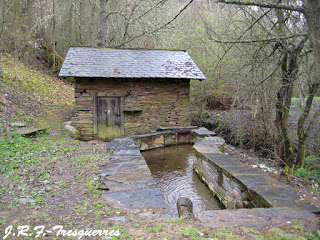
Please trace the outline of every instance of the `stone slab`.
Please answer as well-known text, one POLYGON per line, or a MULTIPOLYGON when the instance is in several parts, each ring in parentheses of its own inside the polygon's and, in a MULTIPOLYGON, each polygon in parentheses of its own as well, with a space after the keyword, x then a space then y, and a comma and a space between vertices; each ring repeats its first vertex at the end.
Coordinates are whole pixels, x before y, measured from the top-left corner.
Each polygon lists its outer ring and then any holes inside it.
POLYGON ((244 184, 247 188, 254 189, 259 187, 270 186, 278 184, 279 184, 283 185, 279 182, 262 173, 254 175, 238 175, 233 172, 229 173, 233 176, 240 182, 244 184))
POLYGON ((179 130, 191 130, 199 128, 196 126, 190 126, 188 127, 162 127, 158 128, 157 132, 158 131, 166 131, 170 130, 174 131, 179 130))
POLYGON ((126 169, 131 170, 143 167, 146 165, 145 161, 143 160, 144 161, 139 161, 121 162, 117 162, 111 163, 107 165, 103 166, 99 168, 98 173, 106 175, 113 175, 118 174, 120 170, 126 169))
POLYGON ((242 164, 239 159, 235 158, 229 156, 224 154, 208 153, 201 153, 208 161, 213 163, 221 168, 233 167, 234 168, 241 168, 242 166, 242 164))
POLYGON ((216 136, 216 133, 207 129, 202 127, 202 128, 197 129, 192 131, 192 132, 200 137, 215 136, 216 136))
POLYGON ((298 207, 298 202, 299 198, 298 194, 294 191, 290 189, 287 188, 289 187, 280 183, 279 184, 273 185, 271 184, 259 187, 256 187, 250 188, 254 191, 258 193, 262 197, 268 201, 272 206, 277 207, 288 207, 286 206, 294 207, 298 207))
POLYGON ((118 138, 108 143, 107 147, 110 151, 110 149, 114 150, 129 149, 137 149, 137 147, 132 139, 128 138, 118 138))
POLYGON ((127 149, 115 150, 113 154, 114 154, 114 156, 128 155, 133 156, 140 156, 141 154, 139 149, 137 148, 135 149, 127 149))
POLYGON ((196 218, 200 220, 204 225, 212 227, 212 226, 219 227, 232 227, 236 226, 260 228, 264 226, 278 226, 292 223, 296 220, 301 220, 305 222, 311 222, 313 223, 318 221, 317 217, 309 212, 301 209, 287 208, 279 208, 275 207, 273 208, 261 208, 249 209, 227 210, 222 210, 208 211, 202 212, 196 215, 196 218))
POLYGON ((201 141, 194 144, 194 146, 202 146, 215 147, 219 148, 221 146, 225 144, 225 140, 223 138, 219 137, 205 137, 204 140, 201 141))
POLYGON ((32 135, 38 133, 38 132, 46 130, 48 128, 39 128, 31 127, 29 128, 22 128, 16 129, 16 133, 20 135, 32 135))
POLYGON ((234 176, 249 175, 261 175, 261 173, 265 174, 264 173, 261 169, 256 168, 252 168, 252 167, 245 164, 240 163, 239 165, 230 165, 226 167, 225 168, 226 171, 231 172, 234 176))
POLYGON ((127 208, 133 209, 154 208, 165 208, 161 193, 159 188, 145 188, 147 189, 143 189, 124 191, 119 192, 107 193, 103 194, 104 197, 111 199, 114 201, 120 202, 121 204, 127 208))
POLYGON ((194 146, 193 148, 197 151, 202 153, 205 154, 203 153, 212 154, 223 154, 218 148, 209 146, 194 146))

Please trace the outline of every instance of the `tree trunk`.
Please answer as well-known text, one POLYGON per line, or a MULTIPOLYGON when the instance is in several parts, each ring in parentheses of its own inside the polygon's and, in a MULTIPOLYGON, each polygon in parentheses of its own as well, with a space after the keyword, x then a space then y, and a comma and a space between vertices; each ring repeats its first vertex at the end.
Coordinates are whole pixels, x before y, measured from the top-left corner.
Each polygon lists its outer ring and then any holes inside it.
POLYGON ((317 92, 319 88, 320 84, 310 84, 309 87, 308 92, 308 96, 303 114, 300 117, 298 121, 298 137, 299 141, 298 150, 296 161, 296 168, 303 168, 305 159, 306 147, 306 143, 309 136, 310 136, 311 130, 316 121, 320 114, 320 108, 319 108, 311 119, 308 126, 306 127, 305 125, 308 118, 309 117, 312 104, 314 97, 317 92))
POLYGON ((283 49, 284 53, 282 59, 281 65, 282 77, 282 85, 279 90, 277 94, 276 113, 276 117, 275 124, 278 130, 280 137, 280 148, 279 155, 289 167, 293 167, 293 149, 288 130, 288 126, 289 114, 291 106, 291 99, 293 95, 293 85, 297 78, 298 68, 298 58, 304 44, 307 38, 301 38, 292 48, 289 52, 289 46, 283 49))
POLYGON ((100 0, 100 26, 98 36, 98 47, 106 47, 106 37, 107 31, 106 27, 107 23, 107 4, 108 0, 100 0))
POLYGON ((303 0, 303 3, 306 10, 305 11, 305 16, 307 21, 308 27, 308 33, 309 37, 312 47, 314 55, 315 63, 314 67, 315 73, 313 83, 318 84, 320 83, 320 13, 320 4, 319 0, 303 0))

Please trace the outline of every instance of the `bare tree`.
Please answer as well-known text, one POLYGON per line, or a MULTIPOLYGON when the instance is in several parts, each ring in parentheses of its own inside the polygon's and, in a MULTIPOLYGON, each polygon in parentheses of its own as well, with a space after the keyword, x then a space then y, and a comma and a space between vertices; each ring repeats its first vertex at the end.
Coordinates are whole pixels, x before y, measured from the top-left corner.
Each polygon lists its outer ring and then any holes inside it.
POLYGON ((218 3, 222 3, 243 6, 253 6, 271 9, 277 9, 277 15, 278 19, 280 36, 275 37, 279 40, 277 48, 282 52, 280 60, 282 84, 277 94, 277 101, 276 105, 277 113, 275 123, 280 134, 281 138, 281 148, 284 150, 280 152, 282 157, 290 167, 294 167, 294 164, 298 167, 303 167, 305 155, 306 141, 309 136, 315 120, 319 115, 319 109, 318 109, 306 128, 305 124, 309 116, 313 99, 319 87, 320 81, 319 71, 320 67, 320 25, 319 27, 320 17, 319 13, 320 11, 320 4, 314 0, 304 0, 301 2, 290 4, 282 4, 280 0, 276 3, 270 2, 264 2, 232 0, 217 0, 218 3), (290 12, 298 12, 304 15, 307 23, 308 38, 310 41, 312 47, 315 60, 314 67, 314 77, 308 83, 308 97, 305 109, 299 120, 298 127, 298 134, 299 140, 297 157, 295 162, 293 160, 293 151, 287 127, 294 82, 297 78, 298 70, 298 57, 307 39, 306 37, 297 38, 297 40, 294 44, 290 44, 291 47, 285 46, 283 40, 287 38, 291 38, 294 36, 283 36, 283 22, 286 21, 283 15, 283 10, 290 12))

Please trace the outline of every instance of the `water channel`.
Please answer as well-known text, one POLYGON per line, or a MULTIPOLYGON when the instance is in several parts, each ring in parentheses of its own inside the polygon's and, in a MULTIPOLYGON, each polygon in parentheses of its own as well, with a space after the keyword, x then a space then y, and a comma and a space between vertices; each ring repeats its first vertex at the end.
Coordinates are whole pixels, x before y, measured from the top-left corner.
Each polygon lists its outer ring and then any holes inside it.
POLYGON ((192 145, 187 144, 185 145, 179 145, 142 152, 142 154, 148 165, 161 190, 164 201, 169 212, 173 216, 178 216, 176 204, 178 197, 188 197, 193 203, 193 211, 196 213, 207 210, 212 210, 221 209, 219 202, 212 194, 196 174, 193 169, 193 163, 195 156, 192 152, 192 145))

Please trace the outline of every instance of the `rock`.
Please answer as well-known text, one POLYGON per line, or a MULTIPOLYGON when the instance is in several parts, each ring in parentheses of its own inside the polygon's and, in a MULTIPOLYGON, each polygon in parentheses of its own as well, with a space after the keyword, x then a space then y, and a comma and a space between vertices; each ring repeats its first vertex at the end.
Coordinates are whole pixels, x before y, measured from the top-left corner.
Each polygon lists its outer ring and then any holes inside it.
POLYGON ((147 212, 139 214, 139 216, 147 217, 151 217, 153 214, 154 216, 153 212, 147 212))
POLYGON ((65 125, 64 128, 69 131, 70 131, 71 137, 77 140, 80 140, 80 132, 74 127, 69 125, 65 125))
POLYGON ((184 197, 180 197, 177 201, 177 205, 178 213, 179 217, 183 216, 187 217, 193 214, 193 205, 192 201, 188 198, 184 197))
POLYGON ((172 219, 172 216, 168 214, 162 216, 156 219, 159 220, 165 220, 163 219, 167 220, 172 219))
POLYGON ((0 104, 2 105, 6 105, 7 104, 7 100, 3 97, 0 97, 0 104))
POLYGON ((34 203, 35 201, 35 200, 28 198, 20 198, 19 201, 20 204, 34 203))
POLYGON ((126 222, 127 221, 126 217, 122 216, 118 217, 115 217, 107 218, 108 221, 121 222, 126 222))
POLYGON ((71 127, 72 121, 67 121, 62 123, 64 125, 70 125, 71 127))
POLYGON ((17 127, 22 128, 20 127, 25 127, 25 124, 23 123, 12 123, 11 122, 10 127, 17 127))

